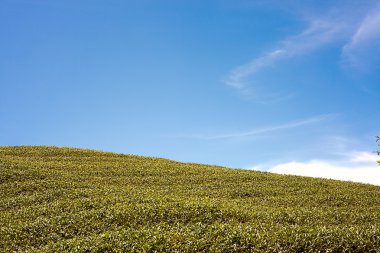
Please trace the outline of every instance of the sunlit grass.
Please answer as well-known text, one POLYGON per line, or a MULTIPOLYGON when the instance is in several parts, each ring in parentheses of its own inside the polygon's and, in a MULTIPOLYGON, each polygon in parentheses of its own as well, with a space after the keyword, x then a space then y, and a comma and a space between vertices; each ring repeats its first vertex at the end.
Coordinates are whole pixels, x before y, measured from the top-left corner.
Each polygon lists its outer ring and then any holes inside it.
POLYGON ((0 147, 0 252, 212 252, 327 252, 380 252, 380 187, 363 184, 292 176, 285 176, 261 172, 232 169, 197 164, 181 163, 164 159, 119 154, 72 148, 42 147, 0 147))

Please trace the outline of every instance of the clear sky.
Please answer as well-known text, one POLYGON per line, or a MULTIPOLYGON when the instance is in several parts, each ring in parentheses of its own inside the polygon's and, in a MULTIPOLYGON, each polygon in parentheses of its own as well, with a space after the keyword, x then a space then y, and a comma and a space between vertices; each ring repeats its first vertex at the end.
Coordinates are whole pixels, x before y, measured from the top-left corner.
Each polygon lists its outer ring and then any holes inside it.
POLYGON ((97 0, 1 0, 0 8, 0 145, 47 145, 70 146, 169 158, 175 160, 272 171, 277 172, 340 178, 352 174, 348 179, 380 184, 380 168, 374 163, 376 146, 374 135, 380 134, 380 3, 376 0, 293 0, 97 0))

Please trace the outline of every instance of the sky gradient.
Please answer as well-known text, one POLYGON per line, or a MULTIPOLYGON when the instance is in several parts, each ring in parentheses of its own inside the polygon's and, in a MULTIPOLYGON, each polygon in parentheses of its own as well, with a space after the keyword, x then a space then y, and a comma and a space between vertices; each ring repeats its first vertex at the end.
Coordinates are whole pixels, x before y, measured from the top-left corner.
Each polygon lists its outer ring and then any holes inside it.
POLYGON ((53 145, 79 147, 168 158, 181 161, 212 164, 249 169, 257 169, 275 172, 335 178, 380 184, 380 169, 375 162, 375 135, 380 135, 380 3, 374 0, 295 1, 289 0, 186 1, 182 0, 112 0, 108 1, 88 0, 49 1, 45 0, 5 0, 0 3, 0 145, 53 145))

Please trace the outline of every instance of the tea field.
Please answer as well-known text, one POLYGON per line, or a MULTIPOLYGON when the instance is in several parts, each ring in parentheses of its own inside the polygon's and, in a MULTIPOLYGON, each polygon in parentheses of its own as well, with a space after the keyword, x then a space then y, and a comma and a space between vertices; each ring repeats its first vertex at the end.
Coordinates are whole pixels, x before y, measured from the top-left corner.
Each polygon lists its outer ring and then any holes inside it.
POLYGON ((0 252, 380 252, 380 187, 357 183, 283 175, 197 164, 176 162, 171 160, 82 149, 41 146, 0 146, 0 252))

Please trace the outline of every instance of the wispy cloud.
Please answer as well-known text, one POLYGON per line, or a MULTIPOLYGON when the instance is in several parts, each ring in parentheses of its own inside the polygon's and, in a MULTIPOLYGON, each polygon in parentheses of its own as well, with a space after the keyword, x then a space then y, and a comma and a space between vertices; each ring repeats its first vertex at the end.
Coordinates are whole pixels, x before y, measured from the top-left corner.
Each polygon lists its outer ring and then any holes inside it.
POLYGON ((176 137, 189 138, 193 138, 207 140, 230 139, 240 138, 247 137, 251 137, 261 135, 278 131, 301 127, 303 126, 315 124, 325 121, 333 119, 336 117, 336 114, 325 114, 303 119, 289 122, 272 126, 257 129, 253 129, 249 131, 231 133, 216 135, 204 135, 198 134, 178 136, 176 137))
MULTIPOLYGON (((262 89, 262 84, 255 80, 256 74, 274 67, 281 62, 313 52, 325 46, 335 43, 341 45, 342 59, 352 67, 360 67, 366 62, 371 62, 371 52, 376 49, 380 51, 380 3, 376 8, 370 4, 363 5, 365 10, 356 11, 352 9, 358 6, 353 5, 349 10, 348 5, 343 8, 334 8, 327 10, 325 16, 313 16, 305 17, 308 23, 308 27, 296 35, 287 38, 279 42, 277 47, 259 57, 255 58, 249 62, 236 67, 232 69, 224 80, 225 84, 235 89, 243 94, 250 94, 255 100, 270 99, 276 100, 280 97, 285 97, 289 94, 280 94, 276 91, 262 89)), ((377 53, 375 59, 378 59, 377 53)))
POLYGON ((267 67, 279 59, 286 56, 289 53, 283 49, 277 49, 259 58, 255 59, 248 63, 237 67, 231 71, 228 77, 225 81, 226 84, 232 87, 237 89, 242 90, 246 89, 249 84, 247 77, 252 75, 264 68, 267 67))
POLYGON ((327 114, 325 115, 321 115, 309 118, 291 122, 286 123, 268 127, 265 128, 255 129, 245 132, 220 135, 214 136, 210 138, 212 139, 223 139, 230 138, 249 137, 267 133, 288 129, 300 127, 307 125, 314 124, 331 119, 335 117, 335 115, 331 114, 327 114))
POLYGON ((379 158, 374 154, 366 152, 350 152, 344 160, 314 160, 303 162, 298 162, 294 161, 280 164, 274 166, 267 171, 280 174, 285 174, 333 179, 357 182, 368 183, 376 185, 380 185, 380 169, 376 162, 379 158))
POLYGON ((292 36, 281 42, 279 47, 260 57, 254 59, 250 62, 239 66, 230 71, 229 75, 225 80, 226 84, 242 92, 246 91, 252 83, 252 76, 258 72, 268 67, 272 66, 280 60, 295 57, 304 54, 331 42, 337 40, 338 36, 336 35, 342 32, 344 27, 342 24, 332 20, 321 20, 315 19, 311 21, 310 26, 299 34, 294 36, 292 36))
POLYGON ((345 44, 342 50, 342 54, 343 60, 351 66, 358 68, 372 64, 378 59, 378 55, 375 53, 380 53, 380 3, 377 7, 372 10, 365 16, 360 24, 354 32, 349 42, 345 44), (375 55, 376 59, 373 59, 375 55))

